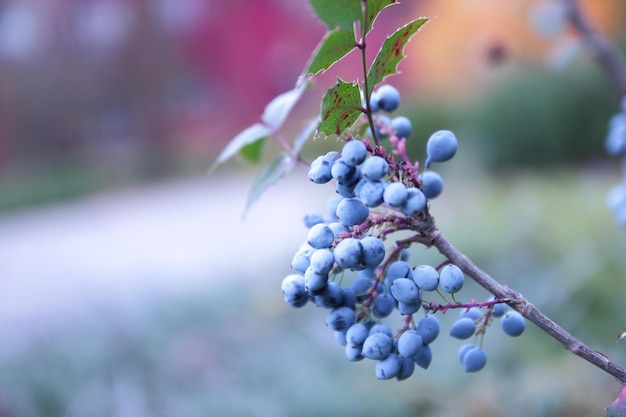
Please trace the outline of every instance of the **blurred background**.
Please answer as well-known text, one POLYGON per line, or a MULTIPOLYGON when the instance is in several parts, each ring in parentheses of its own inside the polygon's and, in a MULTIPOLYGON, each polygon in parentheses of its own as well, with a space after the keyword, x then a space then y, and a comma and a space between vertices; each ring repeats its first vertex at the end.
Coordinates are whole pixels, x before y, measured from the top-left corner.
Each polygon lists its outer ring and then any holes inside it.
MULTIPOLYGON (((285 305, 279 288, 294 253, 306 235, 302 215, 323 210, 333 188, 311 185, 300 167, 267 191, 243 217, 248 191, 261 168, 233 160, 208 177, 206 172, 230 138, 259 118, 267 101, 292 87, 325 30, 302 0, 0 0, 0 369, 0 416, 481 416, 601 416, 620 388, 613 379, 573 356, 531 325, 520 339, 507 338, 495 327, 484 339, 490 362, 480 374, 465 374, 456 358, 457 342, 445 335, 455 312, 442 316, 442 334, 433 345, 433 364, 404 382, 376 381, 372 362, 349 363, 324 323, 325 312, 314 307, 294 311, 285 305)), ((618 227, 605 203, 607 192, 622 179, 620 161, 606 155, 604 144, 610 117, 620 110, 621 94, 564 21, 556 1, 410 0, 384 11, 369 42, 372 59, 380 42, 399 25, 416 16, 434 17, 412 40, 398 74, 387 80, 399 88, 404 98, 397 113, 411 117, 415 129, 407 146, 412 157, 423 162, 426 138, 437 129, 452 129, 461 145, 453 161, 437 168, 447 181, 444 193, 430 204, 443 234, 487 272, 520 292, 569 331, 621 363, 626 363, 626 347, 614 340, 625 324, 626 230, 618 227)), ((359 57, 352 57, 315 80, 284 129, 290 139, 319 108, 320 98, 337 77, 358 79, 359 57)), ((626 45, 626 6, 618 0, 580 2, 591 22, 622 51, 626 45)), ((306 159, 339 146, 333 140, 308 143, 304 152, 306 159)), ((436 252, 417 249, 410 255, 414 264, 441 261, 436 252)), ((463 299, 488 297, 482 290, 468 283, 463 299)), ((269 160, 279 147, 268 142, 263 160, 269 160)))

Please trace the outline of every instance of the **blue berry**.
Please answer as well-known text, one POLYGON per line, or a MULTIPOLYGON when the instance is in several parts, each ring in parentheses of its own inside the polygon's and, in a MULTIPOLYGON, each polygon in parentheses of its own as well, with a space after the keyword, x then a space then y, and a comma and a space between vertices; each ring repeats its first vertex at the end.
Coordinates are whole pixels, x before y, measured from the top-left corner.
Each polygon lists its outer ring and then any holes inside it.
POLYGON ((345 143, 342 149, 341 154, 341 159, 347 164, 354 167, 358 165, 362 164, 367 156, 367 149, 364 143, 359 140, 354 140, 354 139, 345 143))
POLYGON ((303 221, 306 228, 310 228, 316 224, 322 223, 326 222, 322 214, 316 213, 308 213, 303 217, 303 221))
POLYGON ((380 360, 384 359, 388 357, 392 350, 393 345, 391 337, 384 333, 373 333, 368 336, 364 342, 362 350, 364 356, 369 359, 376 360, 380 360))
POLYGON ((391 127, 395 135, 399 138, 408 138, 412 131, 412 125, 411 120, 404 116, 398 116, 391 119, 391 127))
POLYGON ((453 264, 449 264, 442 269, 440 273, 440 285, 442 290, 448 293, 452 294, 457 292, 463 287, 464 281, 464 275, 460 268, 453 264))
POLYGON ((476 320, 482 316, 483 314, 482 310, 478 307, 471 307, 470 309, 466 310, 461 310, 459 314, 459 318, 467 317, 475 321, 476 320))
POLYGON ((369 334, 370 335, 372 335, 376 333, 382 333, 386 335, 390 338, 394 337, 393 336, 393 332, 390 326, 386 324, 382 323, 375 323, 370 327, 369 334))
POLYGON ((499 304, 495 304, 493 305, 491 314, 492 316, 497 318, 501 317, 507 312, 508 308, 507 304, 500 303, 499 304))
POLYGON ((433 199, 439 196, 442 192, 444 183, 442 177, 438 173, 429 170, 424 172, 420 177, 420 179, 422 182, 422 190, 424 194, 427 199, 433 199))
POLYGON ((422 339, 420 335, 414 330, 407 330, 399 337, 398 342, 397 350, 400 355, 406 358, 410 358, 419 352, 423 345, 422 339))
POLYGON ((414 269, 413 274, 413 279, 419 288, 425 291, 434 291, 438 288, 439 284, 439 274, 435 268, 429 265, 420 265, 414 269))
POLYGON ((626 152, 626 113, 618 113, 611 118, 609 124, 609 131, 605 140, 605 148, 608 154, 615 156, 625 154, 626 152))
POLYGON ((353 346, 362 346, 365 340, 369 335, 369 329, 362 323, 355 323, 347 329, 346 337, 347 343, 353 346))
POLYGON ((466 317, 457 320, 453 325, 450 330, 450 335, 455 338, 463 340, 471 337, 475 333, 476 329, 476 325, 473 319, 466 317))
POLYGON ((293 307, 299 308, 303 306, 311 299, 305 290, 305 283, 303 275, 293 274, 284 278, 281 284, 282 292, 286 303, 293 307))
POLYGON ((330 311, 327 316, 326 321, 326 325, 331 329, 335 331, 346 331, 355 323, 356 317, 354 310, 347 307, 340 307, 330 311))
POLYGON ((357 301, 363 301, 368 298, 369 292, 370 287, 371 289, 371 280, 366 277, 360 276, 352 282, 350 288, 354 291, 356 295, 357 301))
POLYGON ((415 216, 423 212, 425 208, 426 204, 426 198, 422 191, 415 187, 408 187, 407 190, 407 199, 401 207, 402 212, 409 216, 415 216))
POLYGON ((333 253, 328 249, 324 248, 322 249, 318 249, 313 252, 310 258, 310 262, 309 267, 312 268, 315 273, 320 275, 327 274, 330 272, 334 264, 334 257, 333 253))
POLYGON ((299 272, 304 273, 310 264, 310 258, 312 254, 316 249, 307 244, 303 244, 300 248, 293 256, 291 264, 291 268, 299 272))
POLYGON ((362 248, 361 266, 365 268, 372 268, 377 266, 384 260, 385 254, 385 248, 384 244, 382 240, 376 237, 372 236, 366 236, 360 240, 362 248))
POLYGON ((407 278, 412 277, 412 270, 410 265, 405 261, 393 261, 387 268, 385 275, 387 281, 391 282, 398 278, 407 278))
POLYGON ((398 301, 407 304, 415 304, 421 300, 419 290, 417 286, 412 279, 404 278, 398 278, 391 283, 391 293, 394 298, 398 301))
POLYGON ((337 244, 334 250, 334 255, 335 261, 340 268, 345 269, 353 269, 359 267, 362 256, 363 250, 362 246, 359 240, 355 238, 345 238, 337 244))
POLYGON ((421 336, 423 343, 427 345, 431 343, 436 339, 439 334, 440 330, 440 325, 439 321, 436 316, 432 315, 428 315, 420 319, 417 325, 416 329, 417 333, 421 336))
POLYGON ((424 344, 420 350, 413 357, 414 363, 424 369, 428 368, 432 360, 432 351, 429 344, 424 344))
POLYGON ((362 352, 362 346, 353 346, 348 343, 345 348, 346 356, 346 358, 350 361, 359 361, 365 358, 362 352))
POLYGON ((339 345, 340 344, 342 346, 347 346, 346 336, 346 332, 344 331, 334 331, 335 339, 339 345))
POLYGON ((312 248, 319 249, 326 248, 330 247, 333 243, 334 239, 334 234, 328 225, 322 223, 314 225, 310 228, 308 233, 307 242, 312 248))
POLYGON ((331 174, 333 179, 339 184, 344 185, 348 185, 355 181, 353 180, 357 174, 357 167, 348 163, 342 156, 332 164, 331 169, 331 174))
POLYGON ((389 167, 388 162, 383 158, 377 155, 374 155, 364 161, 361 167, 362 176, 367 179, 371 181, 379 181, 387 175, 389 167))
POLYGON ((409 378, 414 372, 415 367, 415 363, 412 358, 406 358, 400 357, 401 364, 401 368, 396 378, 397 378, 398 382, 409 378))
POLYGON ((351 227, 363 223, 367 218, 369 214, 369 209, 359 198, 346 198, 340 202, 337 207, 337 216, 340 222, 346 226, 351 227))
POLYGON ((368 207, 377 207, 383 203, 383 196, 385 188, 385 184, 381 181, 373 181, 363 178, 357 185, 354 190, 355 195, 368 207))
POLYGON ((337 284, 333 282, 328 282, 328 284, 317 293, 315 294, 313 299, 316 306, 329 309, 333 309, 338 307, 343 306, 344 297, 344 293, 342 287, 337 284))
POLYGON ((388 84, 383 84, 378 87, 372 95, 372 101, 376 102, 378 107, 382 110, 390 113, 394 111, 399 107, 400 101, 400 94, 398 90, 394 87, 388 84))
POLYGON ((458 142, 454 133, 448 130, 439 130, 431 135, 427 142, 427 158, 425 163, 425 167, 428 168, 432 162, 444 162, 450 160, 456 153, 458 146, 458 142))
POLYGON ((389 316, 393 311, 395 307, 395 301, 393 297, 389 294, 383 293, 376 296, 373 301, 372 311, 377 317, 382 318, 389 316))
POLYGON ((317 292, 322 290, 328 283, 328 274, 316 274, 310 266, 304 271, 305 289, 310 294, 318 293, 317 292))
POLYGON ((510 311, 504 314, 501 318, 501 326, 503 330, 507 335, 515 337, 521 335, 525 329, 525 319, 519 312, 515 311, 510 311))
POLYGON ((318 156, 311 164, 309 170, 308 176, 311 181, 317 184, 322 184, 326 183, 330 181, 332 177, 331 170, 333 163, 330 159, 325 156, 318 156))
POLYGON ((401 315, 410 315, 415 313, 420 310, 421 304, 421 299, 419 299, 414 302, 409 303, 399 302, 398 303, 397 308, 401 315))
POLYGON ((465 344, 464 344, 458 349, 457 353, 457 357, 459 361, 463 364, 463 361, 465 356, 468 351, 475 348, 474 344, 467 343, 465 344))
POLYGON ((385 203, 392 207, 401 207, 407 201, 408 195, 408 190, 405 184, 398 182, 393 182, 388 184, 383 194, 383 199, 385 203))
POLYGON ((474 347, 466 352, 463 357, 463 365, 466 372, 475 372, 479 371, 485 367, 487 361, 487 357, 486 353, 482 348, 474 347))
POLYGON ((393 354, 393 353, 388 355, 385 359, 378 361, 375 368, 376 377, 381 380, 386 380, 391 379, 397 377, 400 372, 402 365, 400 358, 397 354, 393 354))

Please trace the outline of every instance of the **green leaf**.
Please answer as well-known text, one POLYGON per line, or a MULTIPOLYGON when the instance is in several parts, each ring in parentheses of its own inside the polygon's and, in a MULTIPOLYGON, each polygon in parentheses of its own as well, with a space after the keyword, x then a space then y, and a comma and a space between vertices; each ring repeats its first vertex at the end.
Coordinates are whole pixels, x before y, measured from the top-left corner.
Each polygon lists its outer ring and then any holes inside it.
POLYGON ((427 18, 419 18, 410 22, 385 39, 368 72, 368 83, 372 88, 383 80, 387 76, 397 73, 397 66, 404 57, 403 51, 405 46, 412 37, 428 20, 427 18))
POLYGON ((277 131, 282 126, 288 115, 301 96, 306 87, 307 84, 305 79, 299 79, 295 88, 279 95, 270 101, 266 106, 261 120, 274 131, 277 131))
POLYGON ((296 163, 286 152, 282 152, 266 166, 255 181, 249 193, 245 208, 244 215, 254 202, 256 202, 260 197, 269 187, 277 182, 283 175, 292 170, 296 163))
POLYGON ((313 53, 305 72, 314 75, 323 70, 327 70, 356 47, 356 40, 353 30, 343 30, 338 28, 328 32, 326 34, 313 53))
POLYGON ((243 146, 239 153, 243 159, 248 162, 253 163, 258 162, 261 156, 264 145, 266 141, 266 138, 263 138, 243 146))
POLYGON ((321 121, 318 131, 327 135, 335 134, 340 135, 346 129, 354 124, 362 113, 362 107, 359 86, 355 83, 348 83, 338 79, 337 85, 327 91, 322 100, 321 121))
POLYGON ((302 129, 297 136, 294 141, 293 151, 295 155, 299 155, 304 145, 309 138, 311 138, 316 129, 320 122, 319 116, 308 121, 302 129))
POLYGON ((320 20, 327 25, 328 29, 332 30, 339 26, 346 31, 352 28, 355 21, 360 18, 361 12, 361 0, 310 0, 310 3, 314 11, 320 20))
POLYGON ((233 138, 226 147, 220 154, 209 170, 209 173, 213 172, 218 165, 229 159, 247 145, 248 145, 266 138, 272 131, 268 126, 262 123, 255 123, 255 124, 245 129, 233 138))
POLYGON ((367 15, 366 13, 367 20, 366 35, 373 27, 374 22, 383 9, 389 6, 394 4, 398 4, 397 0, 367 0, 367 15))

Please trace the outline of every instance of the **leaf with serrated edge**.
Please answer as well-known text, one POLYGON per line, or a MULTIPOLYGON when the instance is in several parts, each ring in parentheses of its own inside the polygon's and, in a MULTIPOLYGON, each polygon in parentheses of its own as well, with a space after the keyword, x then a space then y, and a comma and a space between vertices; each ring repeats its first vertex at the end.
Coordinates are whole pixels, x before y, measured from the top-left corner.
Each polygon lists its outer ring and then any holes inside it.
POLYGON ((256 202, 260 197, 270 186, 274 184, 285 174, 292 170, 295 165, 295 161, 285 152, 282 152, 266 166, 255 181, 249 193, 244 211, 244 215, 254 202, 256 202))
POLYGON ((361 0, 310 0, 310 4, 319 19, 326 24, 329 30, 333 30, 337 27, 340 27, 346 30, 350 29, 355 21, 361 16, 361 0))
POLYGON ((356 48, 356 41, 353 30, 343 30, 338 28, 334 30, 327 32, 322 40, 313 53, 309 63, 306 68, 305 73, 314 75, 323 70, 325 71, 354 49, 356 48))
POLYGON ((297 103, 306 87, 306 82, 299 81, 295 88, 279 95, 272 99, 265 108, 261 120, 274 131, 277 131, 283 124, 294 105, 297 103))
POLYGON ((389 6, 394 4, 398 4, 397 0, 367 0, 367 20, 366 35, 372 29, 375 21, 377 17, 381 12, 384 9, 389 6))
POLYGON ((238 152, 245 146, 262 139, 268 136, 272 131, 268 126, 262 123, 255 123, 242 131, 231 140, 226 147, 220 154, 209 171, 209 173, 213 172, 217 166, 230 158, 238 152))
POLYGON ((355 83, 348 83, 338 78, 338 84, 327 91, 322 100, 321 118, 322 120, 319 126, 318 131, 327 135, 340 135, 346 129, 354 124, 362 113, 362 107, 359 86, 355 83))
POLYGON ((387 76, 397 73, 397 68, 400 62, 404 57, 403 51, 405 46, 412 37, 428 20, 427 18, 420 18, 410 22, 396 31, 390 36, 385 39, 368 72, 368 84, 372 87, 380 83, 387 76))

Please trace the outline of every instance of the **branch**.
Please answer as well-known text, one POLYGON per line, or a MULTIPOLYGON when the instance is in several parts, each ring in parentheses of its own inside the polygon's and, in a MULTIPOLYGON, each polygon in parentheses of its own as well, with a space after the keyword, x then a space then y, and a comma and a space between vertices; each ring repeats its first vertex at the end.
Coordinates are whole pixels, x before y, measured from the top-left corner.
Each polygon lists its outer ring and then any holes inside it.
POLYGON ((591 348, 562 328, 529 302, 518 292, 506 286, 502 285, 477 266, 466 256, 445 239, 439 231, 435 230, 431 235, 431 245, 436 247, 440 252, 461 269, 464 273, 497 298, 511 300, 508 304, 561 344, 568 350, 618 379, 622 384, 626 384, 626 369, 613 361, 608 356, 591 348))
POLYGON ((567 18, 570 24, 579 34, 592 53, 608 74, 619 89, 622 95, 626 95, 626 63, 617 49, 609 40, 597 31, 589 21, 586 16, 581 10, 578 0, 561 0, 566 12, 567 18))

